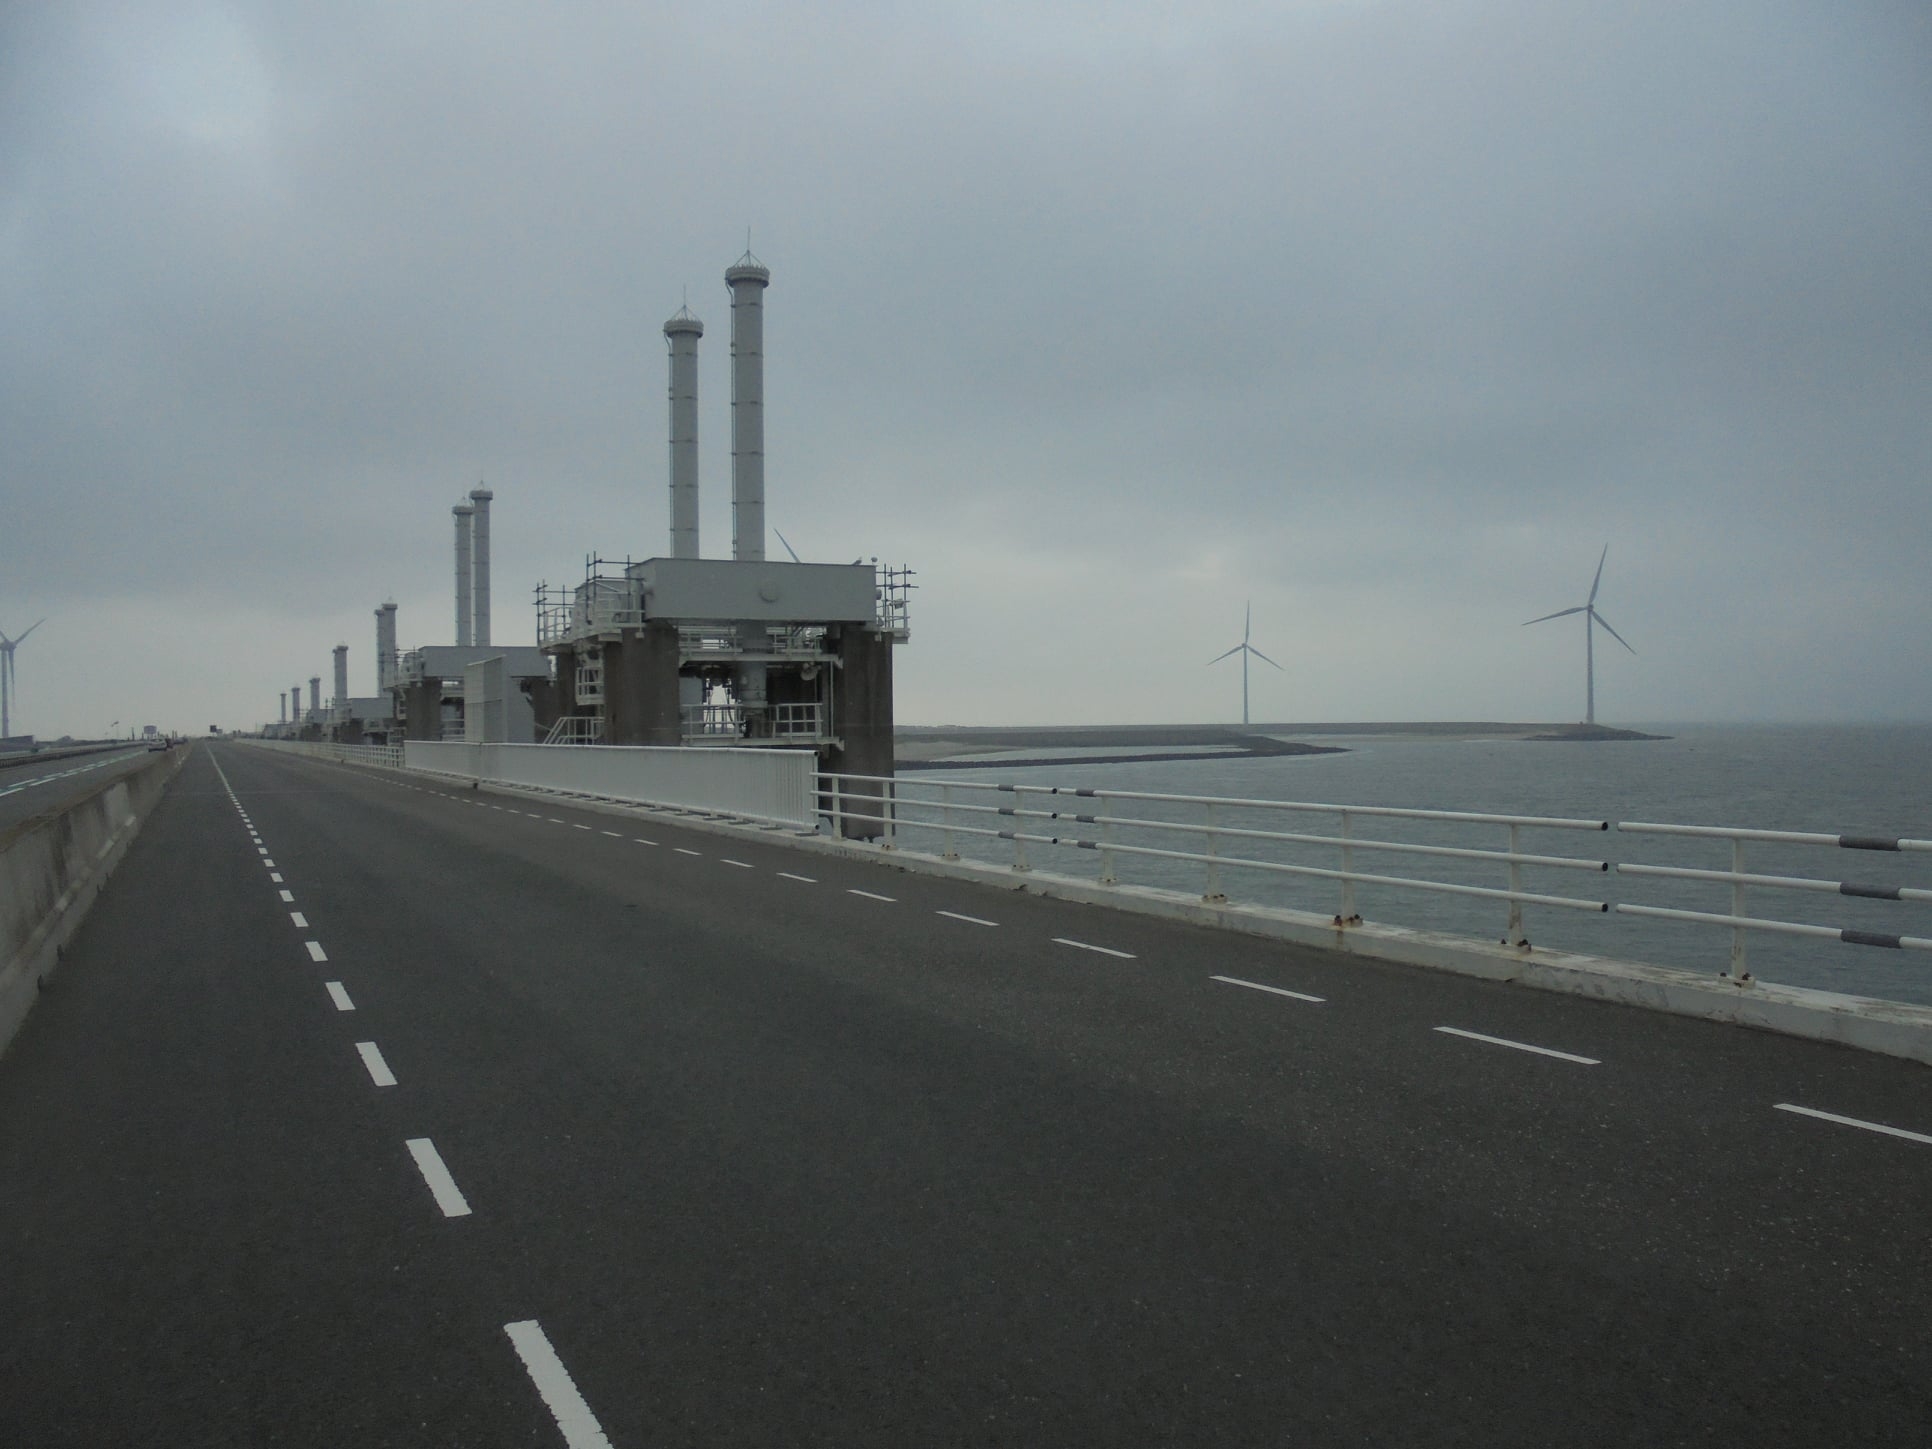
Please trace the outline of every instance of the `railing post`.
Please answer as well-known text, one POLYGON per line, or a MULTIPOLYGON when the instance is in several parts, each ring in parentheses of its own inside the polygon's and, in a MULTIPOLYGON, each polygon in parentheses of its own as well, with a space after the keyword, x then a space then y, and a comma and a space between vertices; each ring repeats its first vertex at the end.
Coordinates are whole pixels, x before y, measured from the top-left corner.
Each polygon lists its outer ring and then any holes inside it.
POLYGON ((942 785, 940 789, 941 793, 942 820, 944 828, 943 858, 949 860, 958 860, 955 838, 950 785, 942 785))
POLYGON ((1513 894, 1509 902, 1508 923, 1505 944, 1518 947, 1528 945, 1523 922, 1522 901, 1516 898, 1522 892, 1523 886, 1521 865, 1517 857, 1521 854, 1520 825, 1512 824, 1508 827, 1509 837, 1508 890, 1513 894))
POLYGON ((1215 828, 1215 806, 1209 802, 1205 807, 1208 858, 1206 870, 1206 885, 1203 895, 1204 903, 1212 904, 1225 903, 1226 898, 1219 888, 1218 854, 1218 838, 1215 828))
POLYGON ((1100 861, 1099 883, 1107 885, 1117 884, 1112 845, 1112 824, 1110 816, 1111 804, 1110 799, 1102 798, 1099 803, 1099 812, 1097 818, 1100 861))
POLYGON ((883 820, 883 834, 882 849, 895 849, 896 803, 896 777, 890 777, 884 782, 880 797, 883 820))
POLYGON ((1020 815, 1023 804, 1023 793, 1025 786, 1011 786, 1014 797, 1013 833, 1015 854, 1013 870, 1026 871, 1030 869, 1025 850, 1025 844, 1022 838, 1023 824, 1020 815))
POLYGON ((840 777, 836 772, 827 776, 830 783, 830 803, 833 838, 844 839, 842 826, 842 806, 840 786, 840 777))
MULTIPOLYGON (((1747 956, 1747 930, 1740 926, 1733 926, 1729 978, 1735 984, 1742 984, 1748 979, 1747 956)), ((1740 880, 1733 880, 1731 894, 1731 915, 1741 918, 1746 916, 1746 885, 1740 880)), ((1731 870, 1734 875, 1742 875, 1745 870, 1745 844, 1742 839, 1733 837, 1731 870)))
POLYGON ((1352 839, 1353 816, 1345 807, 1340 813, 1340 834, 1342 842, 1340 849, 1340 869, 1342 874, 1340 908, 1338 920, 1342 925, 1351 924, 1356 918, 1352 839))

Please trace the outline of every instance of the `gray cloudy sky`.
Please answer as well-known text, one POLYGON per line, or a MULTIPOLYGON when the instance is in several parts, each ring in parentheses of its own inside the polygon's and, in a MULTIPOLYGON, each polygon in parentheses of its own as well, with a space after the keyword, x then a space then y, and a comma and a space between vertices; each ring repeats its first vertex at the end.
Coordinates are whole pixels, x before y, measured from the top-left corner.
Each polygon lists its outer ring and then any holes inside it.
POLYGON ((751 242, 767 265, 768 515, 807 559, 905 561, 920 571, 912 642, 898 655, 901 722, 1181 721, 1239 717, 1238 666, 1204 662, 1236 641, 1251 597, 1256 643, 1286 667, 1254 675, 1257 719, 1578 718, 1582 710, 1581 628, 1521 621, 1583 600, 1600 548, 1610 546, 1600 605, 1641 655, 1600 654, 1599 711, 1607 720, 1932 718, 1932 12, 1919 2, 1497 3, 608 5, 81 3, 0 10, 0 630, 50 620, 19 652, 19 727, 50 735, 126 722, 250 725, 349 642, 353 693, 373 690, 373 607, 393 594, 405 646, 451 640, 450 506, 481 478, 495 488, 495 638, 532 640, 531 585, 578 578, 586 552, 644 557, 667 549, 664 320, 688 293, 708 329, 701 360, 704 551, 729 553, 728 313, 721 271, 751 242))

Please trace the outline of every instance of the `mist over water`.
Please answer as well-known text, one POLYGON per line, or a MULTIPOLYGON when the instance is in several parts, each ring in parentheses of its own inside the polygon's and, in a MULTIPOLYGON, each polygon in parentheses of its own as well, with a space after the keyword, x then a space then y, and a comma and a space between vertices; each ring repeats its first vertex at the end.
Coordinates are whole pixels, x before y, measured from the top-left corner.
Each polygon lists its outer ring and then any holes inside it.
MULTIPOLYGON (((1726 727, 1643 725, 1670 740, 1587 744, 1398 738, 1321 739, 1350 749, 1337 755, 972 770, 947 773, 951 782, 974 780, 1290 801, 1932 839, 1932 725, 1726 727)), ((1932 1004, 1932 952, 1898 951, 1751 932, 1748 967, 1760 980, 1932 1004)), ((1534 944, 1717 973, 1728 966, 1732 932, 1726 927, 1528 906, 1524 923, 1534 944)), ((1932 886, 1932 856, 1750 843, 1745 870, 1863 884, 1932 886)), ((1753 888, 1746 907, 1750 916, 1932 938, 1932 904, 1869 901, 1828 894, 1753 888)), ((1525 831, 1522 849, 1539 854, 1729 870, 1730 843, 1583 831, 1525 831)), ((1524 888, 1545 894, 1729 913, 1729 886, 1531 867, 1524 888)), ((1359 885, 1355 904, 1365 919, 1498 940, 1506 923, 1506 903, 1359 885)), ((1335 913, 1340 887, 1331 881, 1224 867, 1220 887, 1230 899, 1335 913)), ((1355 870, 1501 887, 1503 866, 1357 851, 1355 870)), ((1504 827, 1362 819, 1357 836, 1504 850, 1504 827)), ((1200 864, 1120 856, 1121 880, 1199 893, 1205 873, 1200 864)), ((1260 858, 1333 869, 1335 848, 1244 844, 1221 847, 1260 858)), ((1095 853, 1030 845, 1031 863, 1042 870, 1092 876, 1095 853)), ((1229 818, 1224 810, 1216 820, 1332 837, 1337 816, 1229 818)), ((1200 852, 1202 837, 1116 830, 1115 839, 1200 852)), ((1202 807, 1136 805, 1131 814, 1199 823, 1202 807)), ((961 839, 961 854, 1011 861, 1005 842, 961 839)), ((1030 832, 1092 835, 1093 827, 1023 823, 1030 832)), ((922 831, 906 837, 911 848, 935 849, 936 836, 922 831)), ((937 775, 907 775, 923 795, 942 782, 937 775)))

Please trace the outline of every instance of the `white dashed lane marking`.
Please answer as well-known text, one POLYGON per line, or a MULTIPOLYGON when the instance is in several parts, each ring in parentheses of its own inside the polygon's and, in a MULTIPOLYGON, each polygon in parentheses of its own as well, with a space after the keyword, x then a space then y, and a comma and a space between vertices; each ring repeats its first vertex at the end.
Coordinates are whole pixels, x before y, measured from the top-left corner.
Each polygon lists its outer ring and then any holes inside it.
POLYGON ((356 1010, 342 983, 337 981, 331 981, 324 984, 338 1012, 350 1012, 356 1010))
POLYGON ((283 888, 279 893, 280 899, 285 903, 292 903, 294 899, 292 891, 283 888))
POLYGON ((997 926, 998 922, 946 910, 938 910, 935 914, 951 919, 967 923, 990 927, 997 926))
POLYGON ((1311 1003, 1323 1003, 1326 998, 1236 978, 1216 975, 1209 978, 1214 981, 1311 1003))
POLYGON ((674 847, 675 852, 683 855, 696 857, 701 856, 701 852, 681 847, 674 847))
POLYGON ((755 868, 751 864, 733 859, 727 858, 720 858, 721 862, 726 865, 738 868, 751 869, 755 868))
POLYGON ((458 1217, 471 1214, 471 1209, 430 1139, 429 1138, 408 1139, 406 1145, 437 1204, 446 1217, 458 1217))
POLYGON ((1601 1065, 1599 1060, 1539 1046, 1496 1037, 1448 1026, 1439 1026, 1433 1029, 1441 1033, 1570 1062, 1581 1065, 1601 1065))
POLYGON ((610 1442, 536 1320, 507 1323, 504 1329, 544 1402, 551 1411, 568 1449, 611 1449, 610 1442))
POLYGON ((817 883, 817 879, 789 872, 781 871, 776 873, 780 877, 802 883, 817 883))
POLYGON ((329 959, 318 941, 311 940, 304 943, 312 960, 317 963, 323 963, 329 959))
POLYGON ((1052 938, 1054 943, 1108 956, 1123 959, 1137 959, 1133 954, 1068 938, 1052 938))
POLYGON ((895 903, 897 898, 849 887, 846 893, 873 900, 886 903, 895 903))
POLYGON ((300 929, 308 929, 308 924, 304 915, 300 912, 290 912, 290 919, 295 926, 300 929))
POLYGON ((397 1080, 387 1065, 375 1042, 357 1042, 356 1047, 374 1084, 378 1087, 392 1087, 397 1084, 397 1080))
POLYGON ((1826 1112, 1789 1103, 1774 1104, 1775 1109, 1841 1125, 1924 1144, 1932 1145, 1932 1135, 1923 1134, 1887 1125, 1826 1112))

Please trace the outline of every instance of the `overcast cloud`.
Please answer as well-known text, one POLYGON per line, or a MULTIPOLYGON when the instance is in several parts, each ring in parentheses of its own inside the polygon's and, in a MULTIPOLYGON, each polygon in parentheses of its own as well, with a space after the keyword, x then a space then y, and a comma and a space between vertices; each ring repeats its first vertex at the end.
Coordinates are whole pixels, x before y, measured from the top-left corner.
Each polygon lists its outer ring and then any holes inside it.
POLYGON ((1522 621, 1581 601, 1607 542, 1601 608, 1640 655, 1599 652, 1599 715, 1608 720, 1932 718, 1932 13, 1919 3, 1298 3, 1265 5, 870 5, 78 4, 6 6, 0 40, 0 631, 50 619, 19 651, 19 727, 48 736, 126 723, 253 725, 348 642, 353 694, 373 692, 373 607, 393 595, 404 646, 451 641, 450 506, 481 479, 494 488, 495 639, 532 641, 531 586, 579 578, 585 554, 648 556, 667 550, 664 321, 685 297, 700 318, 704 552, 729 553, 728 313, 721 274, 750 241, 774 275, 767 297, 768 517, 807 559, 906 562, 919 571, 912 640, 897 656, 902 723, 1238 719, 1238 668, 1204 663, 1236 641, 1251 597, 1256 643, 1286 668, 1253 677, 1257 719, 1574 719, 1582 713, 1581 628, 1522 621))

